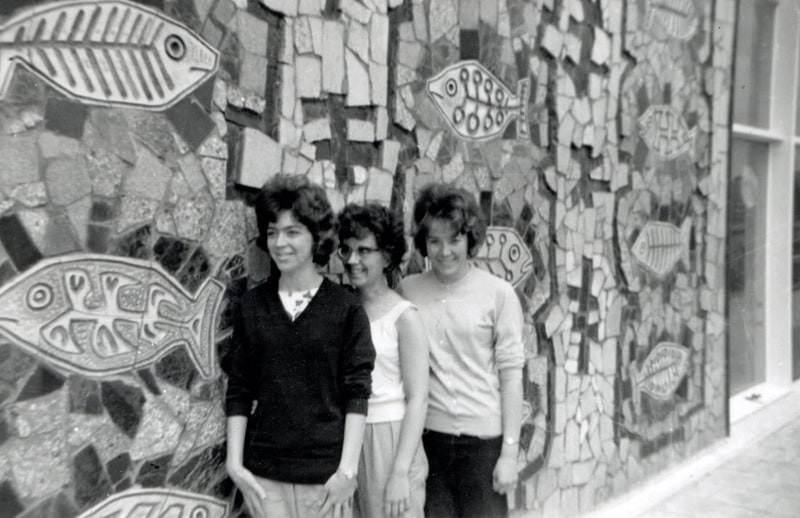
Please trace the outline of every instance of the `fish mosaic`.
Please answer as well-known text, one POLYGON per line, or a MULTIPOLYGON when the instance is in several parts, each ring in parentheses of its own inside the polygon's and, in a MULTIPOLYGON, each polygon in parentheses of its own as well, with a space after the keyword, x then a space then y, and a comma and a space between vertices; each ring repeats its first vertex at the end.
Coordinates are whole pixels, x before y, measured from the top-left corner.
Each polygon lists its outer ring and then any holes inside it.
POLYGON ((147 6, 127 0, 68 0, 36 5, 19 12, 0 26, 0 99, 6 95, 16 65, 24 66, 61 93, 86 104, 163 110, 171 106, 216 74, 220 53, 184 25, 147 6))
POLYGON ((468 60, 451 65, 427 81, 427 92, 449 126, 456 134, 465 139, 479 141, 489 140, 501 135, 512 120, 517 119, 517 138, 528 138, 527 102, 530 89, 530 79, 526 78, 518 81, 516 92, 512 91, 478 61, 468 60))
POLYGON ((668 105, 651 105, 639 119, 638 123, 641 137, 649 148, 659 155, 662 159, 670 160, 684 153, 692 154, 697 128, 688 129, 685 119, 680 115, 676 109, 668 105))
POLYGON ((62 370, 94 378, 130 372, 151 365, 174 348, 185 347, 201 375, 208 379, 217 377, 215 335, 216 323, 225 287, 217 280, 207 279, 194 296, 188 292, 156 263, 137 259, 91 254, 74 254, 44 259, 0 289, 0 334, 25 351, 62 370))
POLYGON ((484 269, 516 286, 525 280, 533 268, 533 258, 530 251, 517 231, 512 228, 504 227, 487 227, 485 240, 473 260, 473 264, 480 268, 484 269))
POLYGON ((201 494, 170 488, 132 488, 110 496, 93 507, 80 514, 77 518, 222 518, 228 515, 229 505, 224 501, 201 494))
POLYGON ((635 240, 631 250, 635 258, 643 265, 658 276, 662 277, 673 269, 677 263, 682 260, 687 266, 689 262, 689 249, 692 223, 691 218, 686 218, 680 228, 670 223, 655 221, 648 221, 641 230, 635 240))
POLYGON ((692 0, 650 0, 646 5, 647 11, 646 26, 652 29, 659 28, 669 37, 683 41, 687 41, 695 35, 698 27, 698 21, 697 10, 692 0))
POLYGON ((630 366, 632 383, 634 387, 634 405, 639 407, 640 393, 645 393, 657 400, 668 401, 673 397, 675 391, 688 371, 690 354, 689 349, 682 345, 670 342, 659 342, 650 352, 643 362, 640 368, 636 368, 634 363, 630 366))

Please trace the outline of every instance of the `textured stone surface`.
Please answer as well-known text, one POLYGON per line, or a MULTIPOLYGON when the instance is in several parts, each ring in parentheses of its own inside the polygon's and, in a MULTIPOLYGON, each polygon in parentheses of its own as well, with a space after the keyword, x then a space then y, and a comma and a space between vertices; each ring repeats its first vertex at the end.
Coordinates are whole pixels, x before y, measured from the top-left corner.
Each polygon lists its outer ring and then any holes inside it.
POLYGON ((0 136, 0 153, 4 158, 4 164, 3 173, 0 177, 0 187, 11 186, 18 184, 34 182, 40 180, 38 150, 35 136, 16 136, 10 137, 0 136))
POLYGON ((280 172, 281 156, 281 149, 278 143, 266 135, 257 130, 250 128, 245 128, 242 133, 241 146, 241 154, 239 158, 239 169, 236 181, 241 185, 259 188, 274 175, 280 172))

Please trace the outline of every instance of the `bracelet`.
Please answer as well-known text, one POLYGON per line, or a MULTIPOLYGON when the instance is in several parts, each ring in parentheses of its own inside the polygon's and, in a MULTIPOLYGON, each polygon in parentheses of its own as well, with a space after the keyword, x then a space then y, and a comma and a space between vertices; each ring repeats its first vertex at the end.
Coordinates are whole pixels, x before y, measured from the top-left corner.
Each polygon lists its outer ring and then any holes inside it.
POLYGON ((503 442, 505 444, 509 446, 513 446, 517 444, 518 444, 518 440, 511 437, 504 437, 503 442))

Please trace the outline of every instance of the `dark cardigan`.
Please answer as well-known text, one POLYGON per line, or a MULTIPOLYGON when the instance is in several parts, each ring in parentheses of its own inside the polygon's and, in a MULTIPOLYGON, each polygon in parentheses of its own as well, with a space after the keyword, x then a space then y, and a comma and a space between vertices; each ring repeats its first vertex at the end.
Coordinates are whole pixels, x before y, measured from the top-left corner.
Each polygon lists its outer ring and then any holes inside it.
POLYGON ((248 417, 244 448, 244 466, 258 476, 284 482, 312 484, 322 484, 336 471, 342 450, 345 413, 366 414, 375 355, 371 340, 369 320, 357 297, 345 288, 324 278, 317 293, 293 323, 285 311, 277 294, 277 281, 271 281, 246 292, 235 315, 232 348, 222 364, 228 375, 225 412, 229 416, 242 415, 248 417), (253 411, 253 401, 259 402, 253 411))

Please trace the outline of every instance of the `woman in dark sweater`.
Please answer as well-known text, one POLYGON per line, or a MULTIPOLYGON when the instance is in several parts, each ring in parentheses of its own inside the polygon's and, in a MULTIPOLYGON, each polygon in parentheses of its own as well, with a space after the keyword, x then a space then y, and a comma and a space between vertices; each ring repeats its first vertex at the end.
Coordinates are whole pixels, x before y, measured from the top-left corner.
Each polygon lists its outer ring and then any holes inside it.
POLYGON ((322 188, 308 183, 304 178, 279 175, 265 186, 254 201, 261 243, 267 250, 281 275, 245 293, 235 319, 232 349, 224 364, 229 377, 226 396, 227 432, 227 471, 242 493, 251 514, 256 517, 277 516, 304 518, 311 516, 349 517, 351 510, 375 356, 367 315, 355 295, 319 274, 317 267, 326 264, 335 244, 333 212, 322 188))

